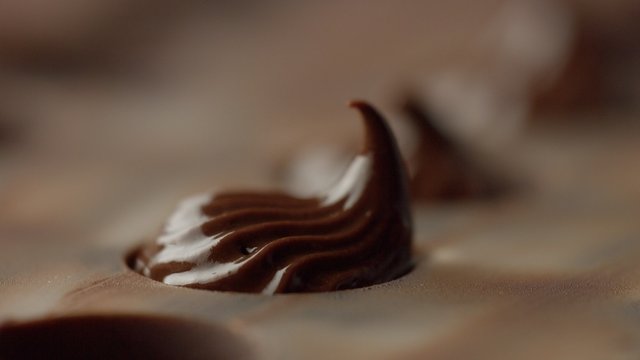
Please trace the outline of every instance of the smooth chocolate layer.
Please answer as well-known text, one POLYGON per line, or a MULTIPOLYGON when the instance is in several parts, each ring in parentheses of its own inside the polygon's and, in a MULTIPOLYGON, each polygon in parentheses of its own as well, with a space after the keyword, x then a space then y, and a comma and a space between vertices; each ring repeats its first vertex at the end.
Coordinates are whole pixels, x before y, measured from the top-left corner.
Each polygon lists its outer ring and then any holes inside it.
POLYGON ((264 293, 308 292, 329 291, 362 287, 392 280, 408 272, 412 266, 411 251, 412 226, 406 173, 395 140, 384 119, 367 103, 356 101, 350 105, 359 110, 363 118, 366 131, 364 148, 354 159, 340 180, 327 192, 312 198, 298 198, 282 193, 228 192, 199 196, 185 200, 169 220, 163 233, 151 244, 142 248, 136 255, 131 267, 144 275, 167 284, 213 290, 264 293))
POLYGON ((500 194, 504 190, 504 186, 470 160, 452 140, 438 128, 431 114, 413 97, 407 97, 401 106, 403 111, 418 135, 418 143, 416 149, 407 159, 410 175, 411 193, 415 200, 455 200, 493 197, 500 194))

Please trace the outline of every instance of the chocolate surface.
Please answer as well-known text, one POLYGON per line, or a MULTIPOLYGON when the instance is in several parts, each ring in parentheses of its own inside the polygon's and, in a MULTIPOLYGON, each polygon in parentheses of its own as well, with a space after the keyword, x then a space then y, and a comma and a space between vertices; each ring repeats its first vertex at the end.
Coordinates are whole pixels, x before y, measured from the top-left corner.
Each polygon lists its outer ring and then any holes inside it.
POLYGON ((51 318, 21 323, 7 323, 0 326, 0 359, 187 359, 251 359, 250 353, 244 343, 222 328, 196 322, 161 316, 129 315, 92 315, 51 318))
POLYGON ((418 136, 418 143, 416 149, 407 159, 409 168, 411 183, 411 193, 414 198, 428 200, 449 200, 493 197, 501 192, 502 186, 470 160, 452 140, 436 126, 433 116, 414 97, 408 97, 403 103, 401 107, 407 118, 412 124, 418 136))
POLYGON ((142 248, 130 265, 137 271, 153 279, 172 285, 213 290, 265 293, 308 292, 328 291, 361 287, 393 280, 409 271, 412 265, 411 260, 412 221, 409 206, 406 175, 396 143, 384 119, 369 104, 355 101, 350 105, 359 110, 363 118, 366 131, 365 147, 354 159, 340 180, 327 192, 312 198, 297 198, 281 193, 225 192, 191 198, 182 203, 169 220, 163 232, 153 243, 142 248))

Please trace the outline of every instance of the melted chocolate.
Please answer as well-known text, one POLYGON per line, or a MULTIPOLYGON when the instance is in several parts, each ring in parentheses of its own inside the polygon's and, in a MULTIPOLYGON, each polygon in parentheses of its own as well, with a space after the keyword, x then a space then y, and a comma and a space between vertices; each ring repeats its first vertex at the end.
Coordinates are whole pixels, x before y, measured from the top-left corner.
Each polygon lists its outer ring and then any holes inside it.
POLYGON ((425 200, 453 200, 492 197, 499 194, 503 188, 494 179, 481 170, 463 154, 457 145, 436 126, 432 116, 421 104, 412 97, 408 97, 401 108, 411 122, 418 135, 418 143, 416 151, 408 158, 408 163, 411 180, 410 184, 412 197, 425 200))
POLYGON ((412 223, 405 170, 394 138, 384 119, 367 103, 355 101, 350 105, 359 110, 363 118, 366 131, 365 146, 333 188, 320 196, 312 198, 298 198, 282 193, 227 192, 187 199, 168 221, 164 231, 153 243, 142 248, 135 256, 131 267, 144 275, 167 284, 212 290, 264 293, 310 292, 327 291, 363 287, 392 280, 408 272, 412 266, 411 251, 412 223))
POLYGON ((0 359, 246 359, 251 358, 248 346, 224 329, 191 321, 163 317, 135 315, 114 315, 94 315, 54 318, 18 323, 6 323, 0 326, 0 359))

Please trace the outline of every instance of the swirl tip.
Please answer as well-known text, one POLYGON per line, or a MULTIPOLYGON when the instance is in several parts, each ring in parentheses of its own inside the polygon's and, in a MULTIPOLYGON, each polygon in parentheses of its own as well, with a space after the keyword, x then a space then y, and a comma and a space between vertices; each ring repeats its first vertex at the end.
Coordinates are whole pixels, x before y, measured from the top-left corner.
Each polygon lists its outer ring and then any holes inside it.
POLYGON ((354 99, 347 102, 348 107, 357 109, 362 110, 373 107, 369 104, 369 103, 363 100, 358 99, 354 99))

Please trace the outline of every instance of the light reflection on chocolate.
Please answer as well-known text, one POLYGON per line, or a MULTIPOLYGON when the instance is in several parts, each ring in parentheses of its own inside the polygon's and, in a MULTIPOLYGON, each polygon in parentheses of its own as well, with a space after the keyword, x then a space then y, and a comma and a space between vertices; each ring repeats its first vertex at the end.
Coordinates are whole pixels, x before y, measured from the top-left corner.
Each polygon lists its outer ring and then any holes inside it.
POLYGON ((131 265, 135 270, 153 279, 172 285, 213 290, 266 293, 309 292, 328 291, 362 287, 393 280, 408 272, 412 266, 411 251, 412 225, 405 169, 394 138, 384 119, 368 104, 355 100, 350 105, 360 111, 366 128, 365 147, 355 158, 340 180, 327 192, 313 198, 298 198, 281 193, 228 192, 201 195, 185 200, 168 221, 163 232, 153 243, 141 248, 135 255, 131 265))

